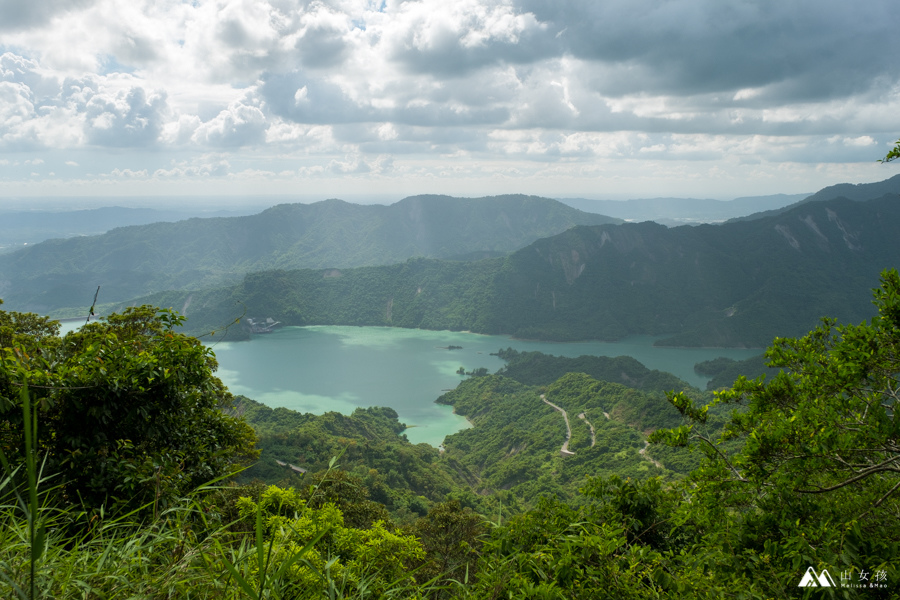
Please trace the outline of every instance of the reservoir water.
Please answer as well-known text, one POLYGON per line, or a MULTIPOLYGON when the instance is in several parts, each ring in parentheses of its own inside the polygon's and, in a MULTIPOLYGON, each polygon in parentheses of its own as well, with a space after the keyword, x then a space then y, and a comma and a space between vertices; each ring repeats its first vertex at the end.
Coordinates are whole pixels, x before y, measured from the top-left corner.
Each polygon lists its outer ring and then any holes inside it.
POLYGON ((411 427, 405 433, 411 442, 439 445, 445 436, 469 426, 465 419, 452 413, 451 407, 434 404, 434 400, 446 390, 454 388, 462 378, 456 372, 461 365, 468 371, 485 366, 492 374, 504 365, 503 360, 489 354, 508 347, 523 351, 537 351, 560 356, 632 356, 649 368, 671 372, 691 384, 703 388, 707 380, 693 372, 694 363, 722 356, 739 360, 759 354, 760 349, 682 348, 655 347, 651 336, 633 336, 617 342, 591 342, 561 343, 518 340, 503 336, 492 336, 459 332, 415 330, 381 327, 318 326, 314 327, 287 327, 245 342, 225 342, 211 345, 219 363, 218 375, 234 394, 242 394, 269 406, 319 414, 334 410, 349 415, 356 407, 387 406, 397 410, 401 421, 411 427), (463 349, 448 350, 447 346, 459 346, 463 349))

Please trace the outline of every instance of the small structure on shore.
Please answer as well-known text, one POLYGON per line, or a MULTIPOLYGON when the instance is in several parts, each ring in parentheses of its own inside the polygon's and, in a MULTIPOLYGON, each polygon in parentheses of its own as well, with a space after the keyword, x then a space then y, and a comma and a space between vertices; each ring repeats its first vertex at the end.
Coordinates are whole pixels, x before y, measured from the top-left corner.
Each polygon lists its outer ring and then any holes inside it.
POLYGON ((265 321, 248 318, 246 319, 246 323, 251 333, 257 334, 262 333, 270 333, 281 323, 272 319, 270 316, 265 321))

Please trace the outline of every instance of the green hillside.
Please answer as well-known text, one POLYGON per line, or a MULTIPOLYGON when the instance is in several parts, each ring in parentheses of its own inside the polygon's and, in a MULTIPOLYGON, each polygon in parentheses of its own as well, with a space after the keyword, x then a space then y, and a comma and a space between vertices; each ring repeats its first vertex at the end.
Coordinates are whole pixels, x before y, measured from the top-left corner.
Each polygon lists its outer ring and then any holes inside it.
MULTIPOLYGON (((841 199, 803 204, 775 217, 737 223, 670 228, 651 223, 575 227, 559 235, 539 240, 509 256, 466 263, 417 258, 398 265, 349 269, 272 271, 250 274, 235 286, 214 290, 157 294, 138 301, 187 310, 189 328, 195 335, 222 328, 239 317, 273 318, 287 325, 387 325, 415 328, 461 330, 547 340, 617 339, 630 334, 666 335, 657 344, 683 346, 731 346, 762 347, 776 336, 797 335, 814 326, 825 313, 853 323, 863 319, 870 309, 869 295, 882 268, 900 264, 900 247, 895 238, 900 224, 900 199, 894 195, 864 202, 841 199)), ((247 335, 234 325, 227 334, 237 338, 247 335)))
MULTIPOLYGON (((840 592, 857 591, 844 582, 869 580, 866 597, 893 598, 900 567, 897 394, 900 348, 900 274, 885 270, 874 295, 877 314, 859 326, 828 321, 802 338, 777 338, 765 357, 783 371, 766 383, 741 380, 713 397, 691 390, 665 395, 654 390, 664 377, 631 365, 627 374, 641 390, 571 371, 547 384, 527 385, 502 374, 473 377, 438 399, 469 419, 474 427, 445 438, 445 451, 407 442, 393 409, 375 408, 316 416, 269 408, 232 396, 216 377, 212 350, 175 330, 183 319, 169 311, 142 306, 59 337, 56 324, 33 314, 0 311, 0 596, 14 598, 415 598, 419 599, 544 598, 727 598, 817 597, 823 590, 798 587, 805 573, 840 572, 840 592)), ((611 364, 510 355, 510 363, 541 365, 541 376, 577 366, 609 372, 611 364)), ((699 367, 708 371, 723 367, 722 361, 699 367)))
POLYGON ((584 373, 595 379, 616 383, 646 392, 659 394, 673 390, 685 391, 692 389, 685 382, 670 373, 649 369, 632 357, 626 356, 611 357, 586 355, 575 358, 548 355, 540 352, 521 352, 508 348, 497 353, 507 364, 501 369, 500 373, 527 385, 548 385, 568 373, 584 373))
POLYGON ((96 286, 102 286, 104 302, 121 301, 157 291, 172 289, 193 289, 236 282, 246 273, 270 269, 339 268, 398 263, 412 257, 452 258, 477 253, 503 254, 514 251, 542 237, 557 234, 573 226, 620 222, 616 219, 583 212, 550 199, 523 195, 511 195, 482 198, 455 198, 447 196, 413 196, 391 205, 356 205, 334 199, 313 204, 282 204, 251 216, 183 220, 178 222, 117 228, 102 235, 48 241, 0 257, 0 294, 11 307, 38 312, 89 304, 96 286))

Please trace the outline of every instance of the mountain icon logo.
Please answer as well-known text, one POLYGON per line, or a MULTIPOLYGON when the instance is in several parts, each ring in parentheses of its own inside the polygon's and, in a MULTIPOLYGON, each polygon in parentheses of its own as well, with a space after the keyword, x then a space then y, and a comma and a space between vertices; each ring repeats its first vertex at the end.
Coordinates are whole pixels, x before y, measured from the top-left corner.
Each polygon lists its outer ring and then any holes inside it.
POLYGON ((823 569, 822 573, 817 575, 815 571, 810 565, 797 587, 837 587, 833 579, 827 570, 823 569))

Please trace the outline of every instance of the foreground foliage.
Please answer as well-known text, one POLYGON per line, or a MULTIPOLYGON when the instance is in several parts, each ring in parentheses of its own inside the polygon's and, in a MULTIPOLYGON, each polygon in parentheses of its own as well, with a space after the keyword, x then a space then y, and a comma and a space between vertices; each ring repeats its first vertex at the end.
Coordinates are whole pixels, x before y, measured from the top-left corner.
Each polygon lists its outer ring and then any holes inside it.
POLYGON ((16 502, 16 491, 9 489, 16 473, 8 473, 0 488, 0 550, 0 597, 25 599, 36 598, 225 598, 380 598, 390 596, 415 599, 435 586, 421 580, 417 582, 408 568, 423 561, 426 555, 417 537, 390 529, 381 520, 364 529, 345 525, 343 512, 329 501, 314 508, 290 489, 266 488, 257 501, 239 493, 253 490, 200 488, 152 518, 137 519, 135 514, 96 517, 87 530, 72 530, 73 510, 46 503, 54 491, 45 480, 36 480, 29 489, 39 504, 16 502), (28 525, 36 519, 43 534, 37 537, 28 525))
MULTIPOLYGON (((490 445, 465 447, 472 433, 457 438, 446 450, 478 476, 480 486, 518 486, 541 499, 510 517, 500 506, 480 517, 457 500, 433 504, 424 517, 398 527, 384 508, 371 500, 364 479, 335 470, 335 460, 298 487, 271 486, 174 488, 167 505, 156 510, 124 512, 130 503, 112 502, 114 513, 96 512, 87 525, 72 515, 81 509, 69 499, 80 472, 66 473, 63 461, 51 480, 41 474, 42 459, 55 460, 51 447, 34 435, 34 423, 55 414, 40 405, 47 393, 37 392, 35 405, 9 375, 5 390, 19 392, 3 416, 9 459, 0 487, 0 594, 11 597, 196 598, 531 598, 535 599, 660 598, 894 598, 900 576, 900 420, 896 411, 900 382, 900 274, 886 270, 874 299, 879 314, 866 324, 840 326, 830 319, 802 339, 777 339, 766 355, 770 366, 781 370, 771 381, 741 379, 701 408, 683 391, 668 396, 678 424, 642 392, 573 372, 540 389, 498 375, 472 378, 444 398, 475 422, 492 422, 504 434, 490 445), (567 411, 582 410, 590 423, 629 424, 656 429, 650 439, 675 447, 694 446, 703 460, 680 480, 665 480, 638 454, 642 437, 625 438, 621 457, 647 467, 634 478, 608 472, 584 479, 577 458, 597 450, 583 428, 571 437, 575 456, 552 456, 562 441, 561 415, 543 399, 567 411), (582 482, 576 498, 523 476, 532 461, 543 469, 572 470, 582 482), (800 588, 802 576, 827 571, 835 586, 800 588)), ((28 366, 32 356, 57 357, 53 334, 38 344, 41 322, 25 319, 4 329, 9 365, 28 366)), ((332 418, 339 431, 391 429, 394 419, 375 410, 347 424, 332 418)))
POLYGON ((46 471, 60 476, 57 491, 63 502, 95 509, 117 505, 131 510, 151 502, 157 511, 201 484, 221 476, 255 456, 253 431, 245 423, 221 412, 233 404, 232 396, 213 372, 217 366, 211 352, 198 341, 174 331, 184 318, 144 305, 84 326, 78 331, 59 338, 57 323, 31 314, 0 312, 0 448, 12 463, 21 462, 24 443, 24 424, 19 398, 25 385, 37 410, 38 434, 33 448, 44 458, 46 471))

